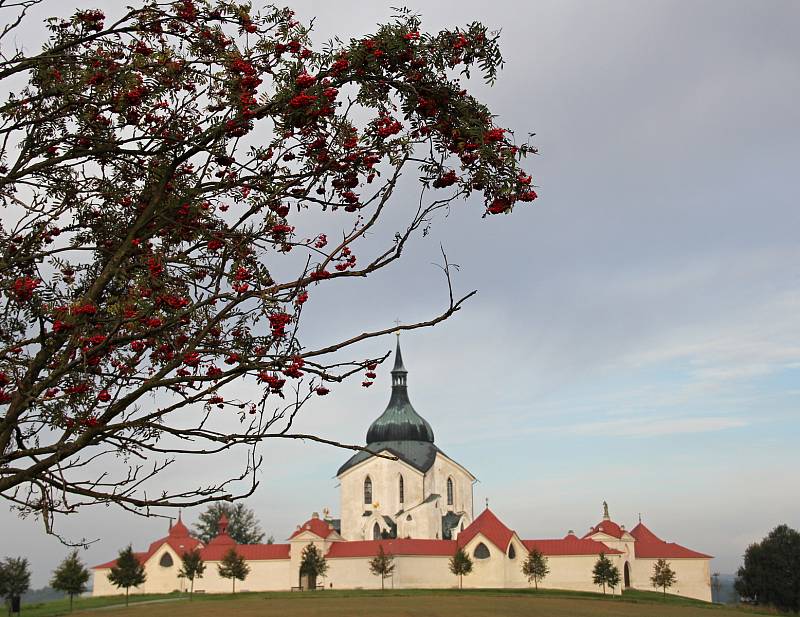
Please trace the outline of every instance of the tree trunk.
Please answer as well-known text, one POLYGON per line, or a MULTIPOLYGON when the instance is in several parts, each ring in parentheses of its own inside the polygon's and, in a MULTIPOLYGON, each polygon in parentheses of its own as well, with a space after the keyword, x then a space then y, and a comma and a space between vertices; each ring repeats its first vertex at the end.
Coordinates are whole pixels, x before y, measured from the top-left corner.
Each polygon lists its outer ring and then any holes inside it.
POLYGON ((193 599, 193 587, 194 579, 192 578, 190 582, 190 601, 194 600, 193 599))
POLYGON ((535 586, 535 590, 538 591, 538 579, 534 579, 535 586))
POLYGON ((606 586, 604 582, 603 584, 603 592, 605 596, 606 594, 606 586))
POLYGON ((459 575, 459 589, 463 589, 463 575, 459 575))
POLYGON ((235 595, 235 579, 236 581, 235 576, 234 578, 232 578, 233 592, 235 595))
POLYGON ((73 602, 74 594, 70 593, 69 595, 70 599, 70 612, 74 611, 73 610, 73 602))
POLYGON ((128 606, 129 602, 129 587, 126 587, 126 607, 128 606))
POLYGON ((382 574, 381 577, 381 586, 382 592, 385 588, 385 585, 384 580, 385 582, 385 578, 382 574))

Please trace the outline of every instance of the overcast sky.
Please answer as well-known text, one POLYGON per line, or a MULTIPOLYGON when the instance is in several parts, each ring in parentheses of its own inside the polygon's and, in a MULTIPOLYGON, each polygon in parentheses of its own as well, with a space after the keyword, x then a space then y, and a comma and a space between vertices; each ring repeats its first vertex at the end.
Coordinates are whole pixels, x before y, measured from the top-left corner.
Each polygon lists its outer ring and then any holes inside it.
MULTIPOLYGON (((422 14, 427 31, 477 20, 501 31, 506 65, 495 88, 477 89, 505 127, 534 132, 541 154, 530 162, 541 199, 506 216, 482 220, 476 203, 457 208, 427 237, 414 242, 405 259, 373 280, 330 292, 305 313, 308 339, 429 317, 447 301, 437 262, 440 242, 461 269, 455 280, 458 291, 480 290, 463 311, 437 328, 403 337, 412 402, 434 428, 437 446, 476 474, 476 510, 488 498, 494 511, 524 538, 562 537, 570 528, 580 533, 599 520, 605 499, 616 521, 633 527, 638 515, 659 536, 716 556, 711 569, 733 573, 746 546, 783 522, 800 529, 798 418, 800 402, 800 217, 797 205, 798 151, 800 147, 800 3, 787 1, 483 2, 407 2, 422 14)), ((339 508, 335 472, 349 453, 313 445, 269 443, 259 491, 250 500, 266 531, 282 541, 315 510, 339 508)), ((369 423, 383 411, 390 392, 386 368, 372 389, 344 385, 306 409, 296 428, 361 444, 369 423)), ((166 531, 165 521, 140 518, 112 508, 96 508, 59 522, 69 538, 101 538, 83 554, 89 565, 110 559, 129 541, 140 551, 166 531)), ((293 6, 302 20, 317 16, 315 41, 366 34, 391 15, 392 2, 299 2, 293 6)), ((33 520, 20 520, 4 509, 0 513, 0 556, 23 554, 32 560, 35 586, 43 585, 66 551, 33 520)), ((41 15, 65 13, 70 0, 50 0, 18 37, 28 43, 42 38, 41 15)), ((214 471, 202 464, 181 466, 168 477, 172 486, 191 485, 214 471)), ((394 343, 389 338, 362 347, 364 355, 388 351, 394 343)), ((83 8, 115 6, 108 2, 82 3, 83 8)))

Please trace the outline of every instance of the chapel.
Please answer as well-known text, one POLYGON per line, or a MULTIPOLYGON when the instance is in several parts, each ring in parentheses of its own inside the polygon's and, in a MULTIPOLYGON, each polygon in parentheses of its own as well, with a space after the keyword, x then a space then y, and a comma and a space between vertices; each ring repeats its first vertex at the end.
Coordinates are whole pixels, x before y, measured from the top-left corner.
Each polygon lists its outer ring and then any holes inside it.
MULTIPOLYGON (((602 518, 580 537, 571 528, 562 538, 524 539, 503 522, 487 505, 476 516, 472 490, 477 477, 435 445, 433 427, 412 405, 408 389, 408 372, 404 364, 398 338, 391 378, 389 404, 367 429, 365 450, 358 451, 339 468, 337 475, 340 485, 340 516, 334 518, 326 508, 296 527, 283 544, 238 544, 228 533, 228 519, 220 519, 218 535, 206 544, 193 537, 180 516, 166 536, 152 542, 146 551, 135 553, 146 571, 146 581, 134 591, 141 593, 164 593, 187 590, 187 581, 179 575, 181 560, 185 552, 197 549, 207 566, 203 577, 194 583, 196 593, 229 593, 232 583, 219 575, 218 566, 226 553, 234 549, 251 566, 247 579, 236 587, 241 591, 337 588, 341 589, 400 588, 448 588, 458 586, 458 578, 449 570, 450 559, 462 548, 473 562, 473 571, 462 579, 465 588, 524 588, 532 584, 522 572, 522 564, 530 551, 537 550, 547 559, 548 573, 538 587, 599 592, 593 580, 593 568, 602 555, 620 572, 620 584, 608 592, 620 595, 629 589, 652 590, 650 578, 657 560, 665 559, 676 574, 676 583, 666 592, 711 602, 710 564, 711 556, 662 539, 640 521, 630 530, 613 520, 604 501, 602 518), (301 575, 302 554, 311 543, 325 556, 328 567, 324 576, 312 577, 301 575), (393 559, 395 567, 389 582, 372 575, 369 564, 381 549, 393 559)), ((107 579, 114 560, 94 566, 93 595, 113 595, 120 592, 107 579)))
POLYGON ((468 470, 440 450, 434 443, 434 433, 429 423, 412 407, 408 392, 408 372, 404 366, 398 337, 393 368, 391 372, 392 386, 390 400, 385 410, 370 426, 366 435, 366 451, 359 451, 340 467, 337 474, 341 487, 341 515, 339 532, 346 540, 361 540, 389 538, 454 539, 454 530, 461 531, 472 522, 473 506, 473 485, 476 479, 468 470))

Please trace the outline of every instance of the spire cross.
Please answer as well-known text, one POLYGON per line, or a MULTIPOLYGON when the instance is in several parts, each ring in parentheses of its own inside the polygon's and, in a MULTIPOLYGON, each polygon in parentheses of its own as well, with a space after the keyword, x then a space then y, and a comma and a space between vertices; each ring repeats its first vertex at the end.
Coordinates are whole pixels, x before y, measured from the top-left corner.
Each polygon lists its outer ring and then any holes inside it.
POLYGON ((487 510, 489 507, 489 499, 487 496, 485 499, 485 506, 487 510))
POLYGON ((401 322, 398 317, 394 322, 397 327, 396 331, 396 335, 398 336, 399 339, 400 334, 400 330, 399 328, 402 322, 401 322))

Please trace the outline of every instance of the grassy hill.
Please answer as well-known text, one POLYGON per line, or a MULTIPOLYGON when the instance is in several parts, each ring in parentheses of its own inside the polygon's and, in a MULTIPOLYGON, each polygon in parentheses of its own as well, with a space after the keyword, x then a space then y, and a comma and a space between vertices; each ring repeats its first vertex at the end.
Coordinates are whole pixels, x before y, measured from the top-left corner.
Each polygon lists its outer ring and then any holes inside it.
MULTIPOLYGON (((487 615, 499 615, 510 617, 742 617, 758 614, 771 614, 748 609, 711 604, 689 599, 650 592, 628 591, 620 598, 598 594, 550 590, 430 590, 332 591, 296 593, 283 592, 197 595, 191 601, 183 594, 149 595, 133 595, 129 609, 119 605, 125 602, 122 596, 76 599, 75 613, 87 617, 217 617, 221 615, 235 615, 239 617, 308 617, 317 615, 374 617, 378 609, 382 617, 475 617, 487 615)), ((68 614, 68 601, 59 601, 23 606, 23 617, 53 617, 68 614)))

